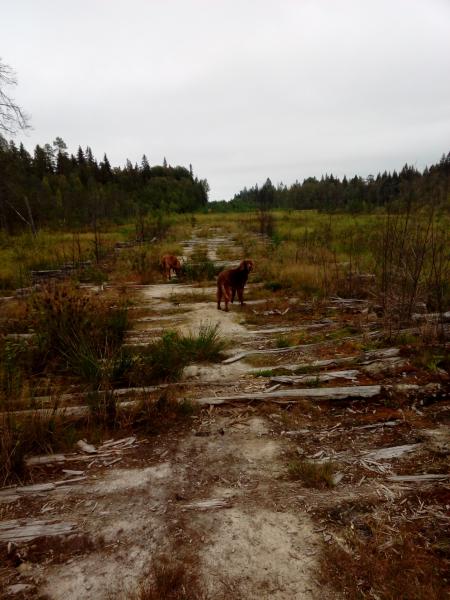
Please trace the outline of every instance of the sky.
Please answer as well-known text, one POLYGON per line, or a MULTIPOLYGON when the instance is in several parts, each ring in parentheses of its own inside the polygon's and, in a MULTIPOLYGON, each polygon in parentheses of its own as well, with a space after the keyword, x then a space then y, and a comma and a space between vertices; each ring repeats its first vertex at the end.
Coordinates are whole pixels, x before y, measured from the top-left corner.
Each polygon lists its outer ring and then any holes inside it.
POLYGON ((420 169, 439 160, 450 148, 450 0, 75 0, 16 0, 3 3, 0 13, 0 58, 17 72, 18 84, 10 93, 31 118, 32 130, 15 137, 30 149, 62 137, 71 151, 89 145, 99 159, 106 152, 113 166, 124 165, 126 158, 138 163, 145 152, 151 165, 161 164, 165 156, 170 165, 193 165, 195 175, 210 182, 210 200, 231 199, 238 191, 271 178, 272 182, 289 184, 326 173, 338 176, 368 175, 400 168, 407 162, 420 169))

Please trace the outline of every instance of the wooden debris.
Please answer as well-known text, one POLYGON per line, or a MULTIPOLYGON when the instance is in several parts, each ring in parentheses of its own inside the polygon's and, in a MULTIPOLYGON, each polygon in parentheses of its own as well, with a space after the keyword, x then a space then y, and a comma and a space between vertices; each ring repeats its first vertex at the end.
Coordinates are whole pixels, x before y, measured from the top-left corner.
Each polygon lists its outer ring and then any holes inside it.
POLYGON ((14 520, 0 522, 0 541, 9 542, 24 542, 33 540, 42 537, 57 536, 66 535, 73 532, 76 528, 76 524, 71 522, 49 521, 35 519, 30 521, 14 520))
POLYGON ((289 402, 293 402, 297 399, 309 398, 319 400, 334 400, 356 398, 373 398, 379 395, 385 390, 393 390, 402 393, 419 390, 419 385, 408 385, 396 385, 384 388, 380 385, 354 386, 350 386, 326 388, 309 388, 281 390, 267 393, 267 392, 244 393, 236 395, 198 398, 195 402, 201 405, 217 405, 235 402, 243 402, 285 399, 289 402))
POLYGON ((203 500, 196 501, 188 504, 183 505, 184 510, 185 509, 206 510, 220 508, 231 508, 231 503, 228 499, 216 498, 211 499, 203 500))
POLYGON ((383 421, 369 424, 360 426, 355 426, 351 428, 352 431, 357 430, 366 430, 375 429, 381 427, 393 427, 400 424, 404 423, 404 421, 397 419, 399 420, 383 421))
MULTIPOLYGON (((304 369, 312 369, 317 368, 338 366, 355 363, 368 365, 371 361, 394 357, 399 355, 399 348, 389 348, 379 350, 371 351, 355 356, 334 358, 332 359, 314 360, 310 362, 296 364, 280 365, 252 368, 251 372, 259 371, 263 368, 267 370, 283 369, 293 371, 304 369)), ((248 351, 227 359, 223 362, 234 362, 248 355, 255 353, 266 353, 270 351, 261 350, 263 351, 248 351)), ((304 350, 312 346, 324 345, 319 343, 310 345, 303 346, 304 350)), ((294 347, 289 347, 291 348, 275 349, 288 351, 296 348, 294 347)), ((341 338, 341 342, 344 339, 350 338, 341 338)))
POLYGON ((388 477, 388 481, 399 482, 419 482, 436 481, 448 479, 450 478, 450 474, 422 474, 400 475, 392 475, 388 477))
POLYGON ((373 451, 368 452, 363 455, 365 459, 381 460, 385 460, 394 458, 398 458, 404 454, 414 452, 423 445, 419 443, 409 444, 391 447, 383 448, 373 451))
POLYGON ((311 431, 308 429, 297 429, 299 430, 281 431, 281 435, 284 435, 290 437, 297 437, 305 435, 311 434, 311 431))
POLYGON ((382 360, 370 361, 363 362, 358 364, 361 364, 361 370, 365 373, 371 375, 382 373, 389 373, 405 367, 405 366, 409 364, 408 360, 401 357, 389 357, 382 360))
POLYGON ((124 448, 133 446, 137 440, 136 436, 129 436, 131 437, 123 438, 118 440, 114 440, 108 441, 104 443, 99 447, 99 452, 107 448, 124 448))
POLYGON ((412 319, 417 322, 425 322, 442 323, 446 323, 450 322, 450 311, 440 313, 428 313, 424 314, 416 313, 412 315, 412 319))
POLYGON ((353 380, 357 378, 360 373, 358 370, 348 370, 344 371, 330 371, 322 374, 314 375, 283 376, 275 376, 270 378, 270 382, 291 385, 295 383, 315 383, 313 382, 321 383, 330 381, 334 379, 348 379, 353 380))
POLYGON ((81 451, 86 453, 89 454, 93 454, 97 453, 97 450, 93 445, 89 444, 84 440, 79 440, 76 444, 76 445, 81 451))
POLYGON ((67 458, 61 454, 51 454, 49 455, 42 455, 38 456, 30 457, 26 459, 26 464, 28 467, 38 465, 51 464, 60 462, 64 462, 67 458))

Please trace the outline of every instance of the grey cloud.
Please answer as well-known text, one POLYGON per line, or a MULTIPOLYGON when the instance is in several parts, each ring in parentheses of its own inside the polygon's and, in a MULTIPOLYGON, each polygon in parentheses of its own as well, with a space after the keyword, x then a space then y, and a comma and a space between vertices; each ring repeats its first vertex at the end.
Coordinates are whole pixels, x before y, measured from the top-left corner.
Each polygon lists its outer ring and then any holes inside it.
POLYGON ((122 164, 127 157, 137 162, 145 151, 151 162, 192 163, 197 174, 210 180, 212 199, 228 198, 244 186, 263 182, 267 176, 286 183, 327 172, 366 175, 380 170, 398 168, 407 161, 421 167, 438 159, 448 148, 450 128, 450 39, 448 35, 450 4, 442 0, 368 0, 240 1, 218 2, 194 1, 148 2, 144 0, 66 3, 19 1, 4 8, 1 56, 18 71, 20 84, 15 97, 32 116, 34 129, 24 141, 27 146, 50 141, 60 134, 74 151, 78 144, 90 145, 99 157, 106 151, 113 164, 122 164))

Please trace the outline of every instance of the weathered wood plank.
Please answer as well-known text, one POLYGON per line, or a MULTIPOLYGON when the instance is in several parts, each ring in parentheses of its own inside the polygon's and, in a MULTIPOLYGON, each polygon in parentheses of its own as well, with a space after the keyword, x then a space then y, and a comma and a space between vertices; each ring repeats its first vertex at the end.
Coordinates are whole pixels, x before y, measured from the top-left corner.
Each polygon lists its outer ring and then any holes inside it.
POLYGON ((357 378, 360 373, 358 370, 343 370, 341 371, 331 371, 315 375, 313 374, 293 376, 274 376, 270 378, 270 383, 278 383, 290 385, 297 383, 312 383, 316 382, 321 383, 331 381, 335 379, 348 379, 353 380, 357 378))
POLYGON ((450 478, 450 474, 413 474, 409 475, 392 475, 387 477, 388 481, 399 482, 419 482, 436 481, 448 479, 450 478))
POLYGON ((0 541, 9 542, 21 542, 30 541, 42 537, 57 536, 66 535, 73 532, 76 528, 76 524, 71 522, 49 521, 35 519, 24 522, 17 520, 4 521, 0 523, 0 541))
POLYGON ((235 402, 239 402, 262 401, 274 399, 285 399, 291 401, 298 399, 335 400, 355 398, 364 399, 373 398, 381 394, 384 389, 390 389, 400 392, 406 393, 409 391, 415 391, 419 389, 418 385, 410 384, 412 385, 399 385, 384 388, 380 385, 356 386, 350 386, 327 388, 314 388, 292 389, 283 390, 266 393, 262 392, 250 393, 245 393, 234 395, 225 396, 207 397, 196 399, 195 402, 200 405, 217 405, 235 402))

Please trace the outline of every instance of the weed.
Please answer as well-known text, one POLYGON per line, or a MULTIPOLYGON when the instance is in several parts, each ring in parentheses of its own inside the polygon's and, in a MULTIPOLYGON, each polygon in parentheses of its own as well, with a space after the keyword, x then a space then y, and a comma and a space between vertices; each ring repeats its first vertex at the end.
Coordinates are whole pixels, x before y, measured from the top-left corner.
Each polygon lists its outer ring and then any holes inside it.
POLYGON ((187 399, 179 400, 169 388, 156 401, 152 399, 144 399, 131 409, 127 415, 122 415, 120 418, 127 421, 127 424, 132 426, 133 430, 138 430, 149 435, 155 435, 168 430, 173 426, 181 423, 195 414, 198 408, 187 399))
POLYGON ((53 357, 67 370, 96 386, 116 369, 120 349, 128 322, 127 310, 125 306, 113 309, 98 299, 83 294, 73 286, 63 285, 49 287, 31 300, 32 324, 36 334, 38 350, 42 363, 53 357))
POLYGON ((273 370, 269 369, 263 369, 259 370, 254 373, 254 377, 271 377, 275 374, 273 370))
POLYGON ((213 280, 218 274, 222 268, 216 266, 213 262, 208 259, 206 259, 199 262, 187 262, 182 265, 181 276, 184 280, 197 282, 213 280))
POLYGON ((275 340, 275 347, 278 348, 286 348, 291 346, 292 344, 291 340, 285 336, 281 335, 278 335, 275 340))
POLYGON ((199 329, 198 333, 195 335, 191 333, 180 338, 180 343, 189 362, 194 362, 215 361, 219 359, 226 345, 225 341, 219 337, 219 325, 202 324, 199 329))
POLYGON ((264 284, 264 289, 269 290, 273 292, 279 291, 279 290, 283 289, 283 286, 281 282, 275 281, 269 281, 264 284))
POLYGON ((7 399, 15 398, 20 394, 24 382, 27 360, 29 353, 27 346, 24 342, 5 339, 0 340, 0 393, 7 399))
POLYGON ((134 384, 151 384, 161 382, 175 381, 180 378, 185 366, 193 362, 214 361, 219 359, 225 346, 224 340, 220 338, 218 331, 218 325, 207 325, 201 325, 197 334, 190 334, 183 336, 174 331, 168 331, 163 334, 162 338, 147 345, 137 357, 133 366, 131 377, 134 384))
POLYGON ((294 479, 300 479, 308 487, 322 488, 335 486, 333 476, 335 471, 335 467, 333 463, 329 461, 321 463, 304 460, 295 459, 289 463, 288 470, 290 477, 294 479))
POLYGON ((58 405, 56 401, 54 406, 47 411, 38 411, 23 418, 11 412, 2 413, 0 417, 0 485, 4 485, 7 481, 22 477, 25 471, 25 457, 32 453, 50 453, 67 445, 68 431, 73 424, 63 419, 57 412, 58 405))

